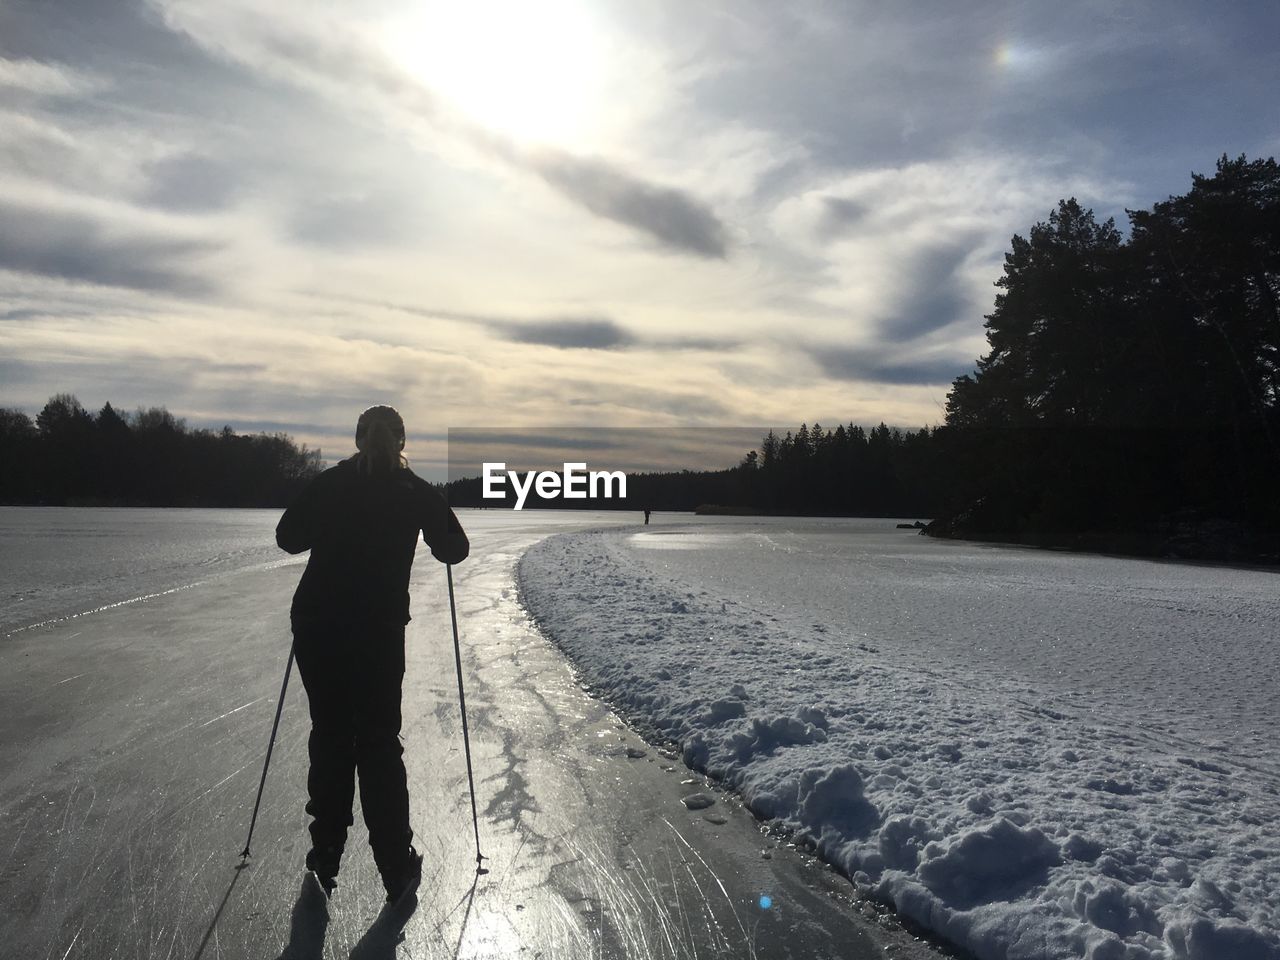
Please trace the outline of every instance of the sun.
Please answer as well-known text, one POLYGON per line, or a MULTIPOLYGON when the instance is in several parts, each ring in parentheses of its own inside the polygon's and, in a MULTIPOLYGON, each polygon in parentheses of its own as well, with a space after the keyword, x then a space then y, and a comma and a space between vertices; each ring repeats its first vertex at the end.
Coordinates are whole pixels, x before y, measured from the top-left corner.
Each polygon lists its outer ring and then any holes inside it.
POLYGON ((552 143, 568 146, 583 139, 602 110, 601 91, 606 58, 602 40, 582 0, 426 0, 389 28, 384 39, 392 56, 419 81, 459 113, 488 130, 527 143, 552 143))

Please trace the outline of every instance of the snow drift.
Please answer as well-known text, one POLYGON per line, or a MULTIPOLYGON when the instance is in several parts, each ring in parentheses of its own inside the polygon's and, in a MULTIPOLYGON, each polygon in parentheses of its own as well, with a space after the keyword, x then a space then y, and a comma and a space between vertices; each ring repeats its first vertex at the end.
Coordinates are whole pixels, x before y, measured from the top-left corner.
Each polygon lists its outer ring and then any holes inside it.
POLYGON ((870 894, 985 960, 1035 960, 1076 957, 1092 960, 1280 960, 1280 842, 1274 828, 1280 808, 1280 787, 1270 773, 1176 749, 1160 750, 1127 734, 1124 716, 1074 720, 985 676, 884 661, 837 623, 809 631, 779 622, 753 604, 690 590, 650 569, 623 541, 623 533, 606 531, 562 535, 543 541, 521 558, 519 577, 524 603, 543 630, 575 660, 585 681, 653 736, 678 743, 685 762, 738 790, 755 815, 792 829, 870 894))

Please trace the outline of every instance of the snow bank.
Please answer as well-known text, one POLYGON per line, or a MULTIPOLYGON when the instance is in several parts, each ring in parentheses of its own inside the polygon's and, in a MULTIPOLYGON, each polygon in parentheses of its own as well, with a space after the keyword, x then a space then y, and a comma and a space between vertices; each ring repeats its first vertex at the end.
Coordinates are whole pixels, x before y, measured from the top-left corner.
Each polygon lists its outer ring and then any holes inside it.
POLYGON ((812 840, 822 856, 902 913, 987 960, 1081 957, 1091 960, 1280 960, 1280 786, 1269 772, 1171 749, 1164 753, 1127 734, 1122 718, 1069 719, 1039 700, 1013 695, 988 678, 884 663, 834 623, 808 631, 778 624, 765 610, 686 589, 649 569, 613 532, 588 532, 545 539, 521 558, 519 576, 524 603, 548 635, 575 660, 585 680, 653 735, 679 743, 685 762, 737 789, 754 812, 812 840))

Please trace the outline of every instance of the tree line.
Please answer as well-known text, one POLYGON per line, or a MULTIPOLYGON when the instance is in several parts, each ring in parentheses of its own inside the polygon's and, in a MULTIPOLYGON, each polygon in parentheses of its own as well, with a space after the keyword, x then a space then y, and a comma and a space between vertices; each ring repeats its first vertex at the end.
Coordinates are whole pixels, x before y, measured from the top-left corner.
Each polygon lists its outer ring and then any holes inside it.
MULTIPOLYGON (((1222 156, 1212 176, 1193 175, 1190 191, 1142 210, 1129 210, 1130 236, 1070 198, 1011 244, 985 325, 988 348, 972 372, 952 381, 943 424, 914 430, 878 426, 802 424, 795 432, 770 433, 732 469, 632 475, 627 501, 530 501, 530 506, 687 510, 701 507, 735 512, 930 517, 934 534, 1155 551, 1175 543, 1180 553, 1280 557, 1280 227, 1280 170, 1275 161, 1222 156)), ((319 452, 296 447, 288 437, 190 430, 160 407, 122 417, 109 404, 92 416, 70 395, 58 395, 33 422, 17 411, 0 410, 0 499, 9 502, 100 502, 280 505, 297 484, 320 469, 319 452)), ((454 505, 483 505, 478 478, 449 485, 454 505)))
MULTIPOLYGON (((933 534, 1191 555, 1280 558, 1280 170, 1275 161, 1222 156, 1212 176, 1193 175, 1190 191, 1142 210, 1129 210, 1130 235, 1068 198, 1027 234, 1013 236, 991 313, 984 320, 989 351, 950 387, 943 424, 914 431, 887 427, 804 425, 780 437, 772 432, 731 471, 638 476, 626 506, 685 510, 701 504, 735 512, 931 517, 933 534)), ((578 502, 572 505, 606 507, 623 504, 578 502)))
POLYGON ((932 534, 1195 556, 1280 559, 1280 169, 1274 161, 1222 156, 1212 176, 1193 175, 1191 191, 1142 210, 1129 210, 1130 237, 1071 198, 1010 244, 992 311, 984 320, 989 350, 948 391, 944 424, 918 431, 802 428, 780 439, 772 434, 742 462, 744 503, 766 511, 933 517, 932 534))
POLYGON ((51 398, 33 420, 20 410, 0 409, 0 502, 11 504, 260 507, 286 505, 301 484, 321 470, 320 451, 297 445, 285 433, 240 435, 227 426, 218 431, 191 429, 162 406, 138 410, 132 414, 121 414, 108 401, 96 415, 87 411, 73 394, 60 393, 51 398))
POLYGON ((1280 170, 1275 161, 1220 158, 1213 176, 1193 175, 1190 192, 1129 213, 1130 237, 1071 198, 1010 244, 992 311, 984 320, 989 350, 948 392, 944 424, 918 431, 804 428, 779 440, 773 433, 743 461, 748 504, 769 511, 933 516, 929 533, 1143 552, 1280 559, 1280 170))
POLYGON ((1280 170, 1275 161, 1222 157, 1213 176, 1193 175, 1191 191, 1143 210, 1130 210, 1131 236, 1123 238, 1111 219, 1101 222, 1074 200, 1063 200, 1047 220, 1011 240, 992 313, 986 316, 988 350, 973 373, 956 379, 948 396, 945 425, 934 436, 949 477, 936 533, 1065 542, 1082 537, 1137 546, 1184 541, 1185 552, 1271 554, 1280 559, 1280 274, 1280 170))
MULTIPOLYGON (((748 451, 737 467, 714 471, 639 472, 627 475, 627 498, 541 498, 531 488, 524 508, 557 508, 723 512, 757 514, 891 516, 933 516, 939 502, 933 430, 905 431, 882 424, 868 430, 852 423, 827 430, 818 423, 779 435, 771 430, 762 440, 759 450, 748 451)), ((515 506, 516 496, 509 485, 503 487, 504 499, 483 499, 480 478, 464 478, 447 484, 447 496, 453 506, 515 506)))

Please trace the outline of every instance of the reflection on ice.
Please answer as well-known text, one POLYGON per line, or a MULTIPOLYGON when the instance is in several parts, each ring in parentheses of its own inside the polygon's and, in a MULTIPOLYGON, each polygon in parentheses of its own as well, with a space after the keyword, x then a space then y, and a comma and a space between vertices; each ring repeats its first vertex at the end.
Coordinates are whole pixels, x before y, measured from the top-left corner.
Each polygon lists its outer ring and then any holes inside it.
POLYGON ((490 909, 472 913, 461 932, 461 937, 456 955, 459 959, 487 957, 514 957, 519 955, 522 948, 521 937, 512 923, 503 913, 490 909))
POLYGON ((636 548, 658 550, 695 550, 753 542, 769 544, 769 537, 753 533, 728 533, 680 530, 661 530, 631 534, 627 539, 629 545, 636 548))

